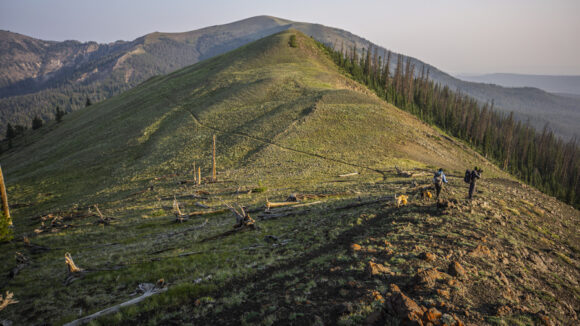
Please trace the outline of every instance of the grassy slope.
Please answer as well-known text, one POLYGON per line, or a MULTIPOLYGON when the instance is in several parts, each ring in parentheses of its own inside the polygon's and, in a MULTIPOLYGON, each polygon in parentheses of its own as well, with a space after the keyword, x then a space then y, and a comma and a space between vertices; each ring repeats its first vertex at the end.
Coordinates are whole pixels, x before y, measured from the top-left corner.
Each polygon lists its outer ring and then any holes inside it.
MULTIPOLYGON (((234 320, 222 320, 229 323, 291 318, 296 299, 277 301, 281 294, 274 290, 252 298, 243 296, 253 290, 227 283, 255 273, 272 282, 293 280, 315 276, 318 267, 325 272, 333 257, 338 257, 348 272, 329 284, 313 284, 323 291, 339 291, 346 279, 364 284, 355 291, 318 301, 326 308, 305 308, 302 317, 311 322, 316 318, 354 320, 362 318, 377 307, 363 302, 351 313, 336 317, 331 308, 340 301, 359 301, 369 289, 384 290, 385 279, 369 279, 363 272, 369 255, 351 256, 346 250, 352 242, 371 241, 366 238, 377 232, 394 244, 406 237, 417 237, 426 248, 441 255, 457 245, 465 252, 477 243, 471 232, 506 237, 512 254, 526 243, 526 234, 545 238, 558 248, 552 255, 566 257, 553 279, 578 276, 577 241, 562 242, 568 235, 577 240, 573 226, 579 213, 553 201, 537 201, 545 220, 559 216, 558 222, 532 230, 543 222, 518 224, 522 236, 492 227, 485 218, 507 219, 516 213, 524 219, 540 216, 530 206, 513 197, 498 205, 496 195, 513 188, 543 196, 516 183, 482 183, 482 201, 470 205, 462 203, 451 221, 430 205, 414 200, 411 208, 399 210, 380 202, 353 209, 340 209, 347 204, 408 191, 411 181, 394 175, 394 165, 412 169, 443 167, 459 176, 467 165, 485 166, 486 177, 509 178, 466 147, 373 96, 368 91, 341 75, 311 39, 295 31, 279 33, 218 57, 148 81, 131 91, 70 115, 60 125, 39 129, 29 137, 30 146, 1 157, 13 203, 33 205, 13 210, 17 235, 29 234, 32 243, 53 248, 49 252, 31 255, 33 263, 2 287, 11 290, 22 303, 6 308, 6 317, 26 324, 41 320, 59 323, 123 301, 138 283, 164 278, 171 284, 169 292, 107 319, 105 324, 122 319, 189 321, 192 315, 203 319, 227 310, 234 320), (336 194, 319 203, 296 210, 291 217, 258 222, 261 229, 215 240, 200 241, 230 229, 233 220, 230 214, 212 214, 203 228, 196 229, 206 218, 201 216, 184 225, 171 223, 171 196, 195 194, 199 189, 209 193, 206 199, 181 199, 186 211, 203 210, 193 204, 199 201, 219 209, 223 200, 258 207, 266 200, 283 200, 291 192, 336 194), (106 215, 117 217, 112 226, 95 226, 93 217, 65 221, 75 227, 35 235, 32 231, 40 226, 39 214, 58 211, 84 210, 97 202, 106 215), (198 186, 178 185, 178 181, 192 178, 193 161, 206 177, 210 171, 211 138, 215 134, 218 139, 218 178, 224 182, 198 186), (67 287, 61 283, 65 276, 62 255, 69 250, 79 266, 91 269, 122 268, 115 271, 94 271, 67 287), (431 224, 449 242, 441 241, 439 249, 426 238, 431 224), (263 241, 264 235, 277 235, 285 245, 275 247, 263 241), (254 316, 238 309, 245 300, 255 308, 254 316), (293 33, 298 36, 299 48, 288 47, 288 38, 293 33), (338 179, 336 175, 357 171, 361 174, 351 179, 338 179), (262 193, 247 193, 260 185, 268 190, 262 193), (259 303, 275 300, 274 307, 263 308, 259 303), (209 275, 213 278, 196 285, 193 281, 209 275), (153 185, 155 190, 132 195, 153 185), (283 273, 293 265, 292 277, 283 273), (195 305, 184 304, 196 299, 202 300, 195 305), (178 257, 187 251, 199 254, 178 257)), ((396 274, 389 282, 400 281, 403 286, 416 271, 415 248, 402 241, 400 253, 387 256, 396 274)), ((25 250, 21 242, 2 245, 2 261, 12 261, 13 252, 25 250)), ((453 177, 447 196, 462 199, 465 185, 453 177)), ((567 295, 567 303, 578 299, 578 287, 560 286, 558 290, 567 295)), ((471 309, 483 316, 490 315, 487 301, 470 303, 471 309)), ((296 297, 309 297, 300 285, 296 297)), ((292 287, 303 281, 293 281, 286 286, 292 287)), ((418 182, 428 182, 428 175, 418 182)))

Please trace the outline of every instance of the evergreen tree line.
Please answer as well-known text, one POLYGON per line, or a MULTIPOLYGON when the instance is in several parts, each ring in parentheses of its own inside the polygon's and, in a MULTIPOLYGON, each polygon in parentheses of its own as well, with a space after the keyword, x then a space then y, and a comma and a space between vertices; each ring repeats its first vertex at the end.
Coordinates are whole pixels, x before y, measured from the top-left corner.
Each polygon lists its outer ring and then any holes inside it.
POLYGON ((580 152, 577 140, 573 139, 567 142, 557 137, 546 125, 541 132, 530 126, 529 122, 523 123, 514 119, 513 113, 505 114, 495 111, 493 103, 481 104, 469 96, 456 92, 429 79, 429 70, 422 66, 420 74, 408 58, 404 60, 402 56, 393 54, 389 51, 380 55, 377 48, 370 45, 368 49, 363 48, 360 57, 356 46, 350 49, 338 48, 322 44, 336 64, 355 80, 375 91, 378 96, 400 108, 413 114, 426 122, 437 126, 454 136, 467 142, 486 157, 495 161, 500 167, 540 190, 576 207, 580 208, 580 152))
MULTIPOLYGON (((17 136, 24 135, 28 127, 21 125, 17 124, 13 126, 10 122, 6 126, 6 130, 5 139, 8 143, 8 148, 12 148, 12 139, 16 138, 17 136)), ((44 124, 44 120, 37 115, 32 119, 32 130, 40 129, 44 124)), ((67 112, 62 110, 58 105, 54 112, 55 122, 60 123, 67 112)), ((92 101, 87 96, 85 103, 85 107, 92 105, 92 101)), ((2 153, 3 149, 1 142, 0 145, 0 153, 2 153)))

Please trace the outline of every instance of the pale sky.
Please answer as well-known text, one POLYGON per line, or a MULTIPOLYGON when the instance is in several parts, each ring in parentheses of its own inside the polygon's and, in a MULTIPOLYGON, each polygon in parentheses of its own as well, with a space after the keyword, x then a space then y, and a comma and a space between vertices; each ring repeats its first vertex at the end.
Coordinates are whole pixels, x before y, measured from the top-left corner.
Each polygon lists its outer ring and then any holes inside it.
POLYGON ((269 15, 300 22, 317 23, 349 31, 396 52, 415 57, 452 74, 465 73, 488 73, 507 72, 511 73, 580 75, 580 0, 351 0, 283 0, 203 0, 166 0, 162 1, 138 0, 0 0, 0 29, 7 30, 46 40, 64 40, 95 41, 103 43, 119 40, 131 40, 151 32, 182 32, 235 21, 258 15, 269 15))

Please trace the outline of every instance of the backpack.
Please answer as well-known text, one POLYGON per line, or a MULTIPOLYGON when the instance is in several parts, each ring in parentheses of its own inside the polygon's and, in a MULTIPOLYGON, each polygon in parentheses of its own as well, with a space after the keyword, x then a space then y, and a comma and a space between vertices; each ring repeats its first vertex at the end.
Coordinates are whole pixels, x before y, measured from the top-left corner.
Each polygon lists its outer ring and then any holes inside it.
POLYGON ((464 178, 464 182, 466 183, 470 183, 471 179, 471 172, 470 170, 466 170, 464 178))
POLYGON ((436 172, 434 175, 434 179, 433 179, 435 184, 440 186, 440 184, 441 186, 443 181, 442 176, 440 172, 436 172))

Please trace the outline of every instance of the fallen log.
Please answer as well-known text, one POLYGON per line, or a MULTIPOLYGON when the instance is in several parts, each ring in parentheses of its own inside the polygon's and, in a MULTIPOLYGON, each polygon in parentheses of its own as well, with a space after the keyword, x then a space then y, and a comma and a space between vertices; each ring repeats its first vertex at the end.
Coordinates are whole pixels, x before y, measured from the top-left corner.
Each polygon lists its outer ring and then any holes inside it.
POLYGON ((345 174, 339 175, 337 176, 339 177, 347 177, 354 176, 359 174, 359 172, 354 172, 352 173, 345 174))
POLYGON ((25 267, 29 264, 30 260, 21 253, 20 252, 16 252, 15 256, 17 264, 17 266, 12 269, 9 273, 8 277, 13 280, 17 274, 25 267))
POLYGON ((128 197, 126 198, 138 195, 143 194, 149 191, 153 191, 154 190, 154 186, 151 186, 143 190, 132 193, 126 196, 128 197))
POLYGON ((94 207, 98 216, 99 216, 99 221, 95 222, 98 224, 109 225, 110 223, 114 218, 109 217, 105 217, 100 210, 97 204, 95 204, 94 207))
POLYGON ((114 313, 120 310, 121 308, 138 303, 153 295, 161 293, 167 291, 167 287, 162 278, 157 284, 147 283, 143 283, 139 284, 137 291, 144 293, 138 297, 106 309, 100 311, 93 314, 76 320, 69 323, 65 324, 65 326, 75 326, 84 324, 89 322, 92 320, 108 314, 114 313))
POLYGON ((295 201, 279 202, 271 202, 267 201, 265 205, 266 211, 268 211, 272 208, 282 207, 284 206, 295 205, 299 203, 300 202, 295 201))
POLYGON ((24 236, 23 239, 24 246, 28 248, 32 254, 40 253, 45 251, 49 251, 50 249, 49 247, 39 246, 41 245, 32 244, 27 236, 24 236))
POLYGON ((187 194, 189 195, 173 196, 169 196, 161 197, 160 200, 169 200, 176 199, 180 200, 193 199, 202 199, 206 200, 209 198, 207 197, 201 196, 201 194, 187 194))
POLYGON ((210 207, 199 202, 196 202, 195 205, 196 206, 206 209, 209 209, 210 207))
POLYGON ((411 172, 402 170, 395 166, 396 171, 399 176, 408 177, 417 177, 429 175, 431 174, 427 172, 411 172))
POLYGON ((168 174, 170 175, 165 175, 160 177, 156 177, 153 179, 157 181, 159 180, 163 180, 169 178, 179 176, 176 174, 168 174))
POLYGON ((254 224, 250 224, 252 225, 238 227, 234 229, 226 231, 217 235, 212 236, 204 239, 199 242, 201 243, 209 241, 214 240, 215 240, 226 237, 233 234, 244 232, 250 230, 254 230, 255 228, 254 224))
POLYGON ((267 213, 257 216, 262 220, 267 220, 279 218, 293 215, 296 213, 294 212, 282 212, 284 213, 280 213, 268 214, 267 213))

